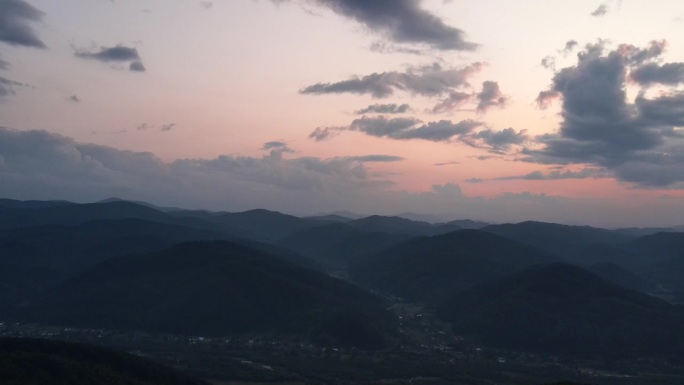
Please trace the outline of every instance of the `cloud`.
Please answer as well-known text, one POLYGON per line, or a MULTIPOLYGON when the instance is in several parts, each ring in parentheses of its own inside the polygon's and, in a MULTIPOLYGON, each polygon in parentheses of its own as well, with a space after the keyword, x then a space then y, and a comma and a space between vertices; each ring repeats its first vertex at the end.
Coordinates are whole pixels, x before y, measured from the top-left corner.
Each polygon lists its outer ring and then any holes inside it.
POLYGON ((484 147, 499 152, 506 152, 514 145, 521 145, 530 139, 525 130, 516 131, 512 128, 507 128, 499 131, 489 129, 485 129, 478 132, 465 138, 466 142, 476 147, 484 147))
POLYGON ((68 96, 68 100, 72 101, 73 102, 80 103, 81 101, 81 100, 77 95, 73 95, 69 97, 68 96))
POLYGON ((136 48, 123 46, 124 45, 118 45, 113 47, 101 47, 101 49, 93 52, 85 51, 76 51, 75 56, 83 58, 96 60, 107 63, 113 62, 124 63, 129 62, 129 70, 138 72, 145 71, 145 68, 142 62, 142 60, 136 48))
POLYGON ((681 223, 681 199, 664 200, 657 205, 625 203, 616 198, 583 200, 538 194, 523 191, 504 193, 494 197, 469 196, 455 183, 438 183, 427 191, 411 192, 399 190, 385 174, 374 173, 357 157, 320 158, 312 157, 285 158, 277 154, 268 153, 260 157, 221 155, 211 159, 195 158, 164 162, 151 153, 128 151, 98 145, 79 143, 70 138, 43 131, 18 131, 1 128, 0 133, 0 181, 3 197, 15 199, 64 199, 79 202, 94 202, 112 196, 151 202, 163 206, 234 211, 262 208, 302 215, 343 210, 372 214, 392 215, 408 211, 439 215, 446 220, 470 218, 494 222, 530 220, 555 221, 612 226, 657 225, 681 223))
POLYGON ((567 41, 563 50, 562 49, 562 53, 567 54, 571 52, 578 47, 579 43, 577 41, 573 40, 568 40, 570 41, 567 41))
POLYGON ((445 99, 435 105, 432 110, 433 113, 441 113, 453 110, 467 103, 472 100, 473 96, 471 93, 462 92, 456 91, 451 91, 445 99))
POLYGON ((411 109, 410 105, 406 104, 400 104, 402 105, 394 104, 374 104, 366 107, 366 108, 359 110, 355 112, 357 115, 361 115, 369 113, 390 114, 399 114, 407 112, 411 109))
POLYGON ((140 130, 145 130, 149 128, 153 128, 153 126, 146 123, 143 123, 136 127, 136 129, 142 131, 140 130))
POLYGON ((0 70, 7 70, 11 68, 11 64, 10 63, 6 61, 1 58, 0 59, 0 70))
POLYGON ((199 3, 201 7, 203 7, 205 9, 209 9, 213 7, 213 2, 207 1, 200 1, 199 3))
POLYGON ((309 138, 318 141, 328 140, 346 131, 359 132, 371 136, 396 140, 410 140, 417 139, 438 142, 453 142, 458 141, 473 147, 486 149, 497 152, 505 152, 510 150, 512 146, 524 144, 529 138, 525 131, 516 131, 511 128, 498 131, 487 128, 476 132, 477 127, 482 127, 484 123, 473 120, 463 120, 457 123, 447 120, 443 120, 424 123, 420 120, 412 117, 390 118, 381 115, 374 117, 363 117, 353 120, 349 126, 319 127, 309 134, 309 138))
POLYGON ((655 83, 670 85, 676 85, 680 83, 684 83, 684 63, 668 63, 661 65, 654 63, 648 63, 630 72, 631 79, 642 85, 649 85, 655 83))
POLYGON ((540 95, 539 102, 556 96, 562 98, 561 113, 562 120, 558 133, 543 135, 536 138, 540 148, 526 150, 528 161, 550 164, 589 164, 610 170, 618 179, 645 187, 675 187, 676 183, 684 182, 684 156, 680 155, 684 149, 684 134, 681 129, 684 125, 684 92, 673 87, 663 90, 655 97, 647 97, 646 88, 639 89, 634 100, 627 100, 628 79, 636 77, 645 87, 653 81, 668 85, 674 82, 671 68, 679 68, 679 63, 654 64, 661 61, 665 46, 665 41, 655 41, 643 48, 630 45, 621 45, 612 51, 608 49, 605 42, 587 45, 578 55, 577 64, 556 71, 550 88, 540 95))
POLYGON ((27 84, 2 77, 0 77, 0 101, 5 98, 15 94, 14 87, 30 87, 27 84))
POLYGON ((0 3, 0 41, 11 45, 41 48, 45 48, 45 45, 34 30, 31 24, 38 23, 42 20, 43 13, 25 1, 23 0, 2 0, 0 3))
POLYGON ((393 95, 395 91, 403 91, 415 95, 432 97, 445 94, 453 90, 469 86, 467 79, 481 70, 483 63, 474 63, 463 68, 443 68, 438 62, 431 65, 415 68, 411 68, 404 72, 393 71, 389 72, 375 73, 334 83, 319 83, 305 87, 299 93, 312 95, 351 93, 356 94, 369 94, 376 98, 384 98, 393 95))
POLYGON ((498 83, 493 81, 485 81, 482 85, 482 91, 476 95, 478 101, 477 110, 479 112, 486 112, 489 108, 494 107, 504 108, 508 100, 507 99, 500 90, 498 83))
POLYGON ((448 162, 443 162, 432 164, 435 166, 444 166, 457 165, 461 163, 457 161, 450 161, 448 162))
POLYGON ((348 157, 344 157, 344 159, 361 162, 382 162, 382 163, 403 161, 404 159, 403 157, 390 155, 379 155, 375 155, 353 156, 348 157))
POLYGON ((487 179, 477 178, 472 178, 467 180, 468 183, 480 183, 490 181, 526 180, 533 181, 563 180, 568 179, 586 179, 590 178, 595 179, 607 178, 611 177, 611 174, 600 168, 585 168, 578 171, 568 170, 554 170, 550 172, 536 171, 527 174, 515 176, 507 176, 487 179))
POLYGON ((270 151, 273 153, 281 153, 279 154, 288 153, 294 153, 296 152, 287 145, 287 143, 280 141, 271 141, 263 144, 260 150, 270 151))
POLYGON ((363 162, 398 161, 399 157, 372 155, 365 157, 345 157, 326 159, 307 157, 284 159, 280 153, 271 152, 261 157, 247 157, 231 155, 222 155, 212 159, 181 159, 166 163, 150 153, 126 151, 98 145, 79 143, 70 138, 42 131, 18 131, 0 128, 0 182, 5 197, 21 197, 25 199, 69 199, 79 201, 95 201, 112 195, 170 205, 193 207, 200 206, 234 210, 244 210, 254 208, 289 209, 311 212, 349 205, 351 201, 363 201, 364 194, 371 190, 383 191, 392 182, 369 172, 364 166, 363 162))
MULTIPOLYGON (((396 43, 425 45, 440 50, 473 50, 478 46, 466 40, 464 32, 457 28, 447 25, 443 20, 420 7, 420 1, 414 0, 376 0, 372 1, 356 0, 312 0, 318 4, 324 6, 345 17, 355 20, 371 30, 396 43)), ((276 2, 283 2, 288 0, 272 0, 276 2)))
POLYGON ((170 123, 168 124, 164 124, 162 125, 160 130, 163 132, 167 132, 172 130, 176 125, 175 123, 170 123))
POLYGON ((592 11, 590 15, 596 17, 601 17, 607 14, 608 10, 608 6, 605 4, 600 4, 593 12, 592 11))

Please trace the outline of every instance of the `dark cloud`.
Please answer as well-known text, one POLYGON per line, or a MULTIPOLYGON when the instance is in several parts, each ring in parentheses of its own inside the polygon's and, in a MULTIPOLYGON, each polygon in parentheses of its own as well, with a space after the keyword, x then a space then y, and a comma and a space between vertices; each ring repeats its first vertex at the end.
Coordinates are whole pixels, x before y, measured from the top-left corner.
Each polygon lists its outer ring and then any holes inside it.
POLYGON ((490 181, 524 180, 535 181, 559 180, 570 179, 598 179, 610 177, 610 173, 607 173, 604 169, 596 168, 585 168, 577 171, 569 170, 552 170, 551 172, 535 171, 527 174, 515 176, 507 176, 487 179, 477 178, 472 178, 466 181, 472 183, 480 183, 490 181))
POLYGON ((478 101, 477 110, 479 112, 486 112, 489 108, 493 107, 497 107, 501 108, 505 107, 507 102, 507 98, 503 94, 500 89, 498 83, 493 81, 485 81, 482 85, 482 91, 476 95, 478 101))
POLYGON ((358 131, 372 136, 389 138, 399 140, 420 139, 438 142, 446 142, 457 136, 468 134, 482 123, 470 120, 466 120, 456 123, 450 121, 444 120, 422 124, 419 120, 412 118, 396 118, 390 119, 380 116, 381 117, 367 118, 365 117, 354 120, 347 130, 354 131, 358 131))
POLYGON ((80 103, 81 101, 81 100, 77 95, 73 95, 68 98, 68 100, 69 100, 73 102, 80 103))
POLYGON ((443 162, 432 164, 435 166, 442 166, 457 165, 461 163, 457 161, 450 161, 448 162, 443 162))
POLYGON ((137 130, 145 130, 149 128, 153 128, 153 126, 146 124, 148 123, 143 123, 138 126, 137 125, 137 130))
POLYGON ((0 3, 0 41, 4 42, 11 45, 32 47, 45 48, 45 44, 41 40, 33 29, 32 24, 40 22, 42 19, 43 13, 25 1, 23 0, 2 0, 0 3))
POLYGON ((143 72, 147 70, 141 61, 132 61, 129 66, 129 70, 137 72, 143 72))
POLYGON ((9 79, 0 76, 0 101, 5 98, 16 94, 14 87, 30 87, 27 84, 9 79))
POLYGON ((530 139, 528 135, 527 135, 525 130, 517 131, 512 128, 508 128, 498 131, 489 129, 485 129, 478 132, 465 138, 465 142, 473 146, 487 148, 497 152, 506 152, 514 145, 521 145, 530 139))
POLYGON ((668 63, 661 65, 654 63, 648 63, 630 72, 631 79, 642 85, 649 85, 655 83, 670 85, 675 85, 680 83, 684 83, 684 63, 668 63))
POLYGON ((592 11, 590 15, 596 17, 600 17, 606 15, 608 11, 608 6, 605 4, 600 4, 593 12, 592 11))
POLYGON ((472 100, 473 96, 471 93, 462 92, 456 91, 451 91, 447 97, 433 107, 432 112, 435 113, 441 113, 453 110, 472 100))
MULTIPOLYGON (((316 3, 329 8, 341 15, 352 19, 364 25, 370 30, 381 34, 396 43, 422 44, 440 50, 474 50, 477 46, 465 39, 464 32, 448 25, 438 17, 421 8, 419 0, 312 0, 316 3)), ((276 2, 283 2, 288 0, 272 0, 276 2)))
POLYGON ((529 139, 525 131, 516 131, 510 128, 499 131, 492 130, 488 128, 475 132, 477 128, 483 126, 483 123, 472 120, 464 120, 456 123, 446 120, 424 123, 418 119, 409 117, 405 118, 388 118, 384 116, 370 117, 365 116, 353 121, 349 126, 323 127, 316 128, 308 137, 317 141, 330 139, 346 131, 360 132, 371 136, 399 140, 419 139, 436 142, 448 142, 459 141, 474 147, 487 149, 496 152, 508 151, 514 145, 521 145, 529 139))
POLYGON ((170 123, 168 124, 164 124, 162 125, 160 130, 163 132, 167 132, 172 130, 176 125, 175 123, 170 123))
POLYGON ((555 70, 555 58, 552 56, 546 56, 541 60, 541 64, 544 68, 548 69, 555 70))
POLYGON ((399 156, 385 155, 367 155, 363 156, 358 156, 344 157, 344 159, 361 162, 397 162, 402 161, 405 159, 399 156))
POLYGON ((374 104, 366 107, 366 108, 359 110, 355 112, 357 115, 361 115, 369 113, 390 114, 399 114, 408 112, 412 108, 407 104, 400 104, 402 105, 394 104, 374 104))
POLYGON ((0 59, 0 70, 7 70, 11 68, 11 64, 10 63, 6 61, 1 58, 0 59))
POLYGON ((445 94, 456 89, 469 86, 467 81, 469 77, 478 72, 483 67, 483 63, 474 63, 466 67, 458 69, 450 68, 443 68, 438 62, 433 65, 410 69, 405 72, 389 72, 375 73, 361 77, 357 77, 334 83, 319 83, 306 87, 299 92, 303 94, 338 94, 342 93, 369 94, 376 98, 383 98, 393 95, 395 91, 404 91, 411 94, 431 97, 445 94))
MULTIPOLYGON (((660 40, 644 48, 621 44, 617 49, 609 50, 604 43, 587 45, 578 55, 577 64, 560 70, 554 76, 551 87, 538 100, 543 101, 556 95, 562 98, 561 112, 562 122, 558 133, 545 135, 535 138, 542 148, 526 151, 529 161, 552 164, 589 164, 607 169, 614 173, 618 179, 644 186, 668 186, 684 181, 684 141, 684 93, 675 89, 664 90, 654 97, 646 97, 646 88, 641 90, 633 101, 628 100, 626 91, 628 79, 636 77, 645 80, 672 80, 670 76, 661 75, 660 68, 678 68, 678 63, 666 63, 652 67, 654 63, 663 61, 660 55, 664 52, 665 42, 660 40), (655 72, 641 72, 643 68, 658 68, 655 72)), ((664 86, 673 82, 663 81, 664 86)))
POLYGON ((540 91, 537 97, 536 101, 538 105, 541 109, 545 109, 549 107, 554 100, 559 99, 561 95, 560 92, 553 90, 543 90, 545 91, 540 91))
POLYGON ((136 48, 123 46, 124 45, 119 45, 112 47, 103 47, 98 51, 91 52, 87 51, 77 51, 75 55, 82 58, 96 60, 107 63, 112 62, 124 63, 129 62, 129 70, 139 72, 145 70, 142 60, 136 48))
POLYGON ((563 53, 567 54, 571 52, 578 47, 578 42, 574 40, 571 40, 567 41, 563 50, 562 51, 563 53))
MULTIPOLYGON (((0 128, 0 184, 3 196, 26 199, 66 199, 78 201, 95 201, 111 195, 175 206, 196 206, 199 202, 207 208, 238 210, 261 208, 313 212, 338 207, 352 207, 353 202, 365 202, 376 188, 380 191, 392 183, 369 172, 363 165, 363 157, 325 159, 310 157, 284 159, 279 154, 269 153, 261 157, 247 157, 231 155, 222 155, 212 159, 182 159, 167 163, 150 153, 128 151, 97 145, 80 143, 66 137, 42 131, 18 131, 0 128)), ((394 160, 389 157, 376 155, 367 157, 365 161, 394 160)))
POLYGON ((263 145, 260 149, 265 151, 269 151, 273 154, 280 153, 278 154, 289 153, 294 153, 296 152, 287 145, 287 143, 280 141, 271 141, 263 144, 263 145))

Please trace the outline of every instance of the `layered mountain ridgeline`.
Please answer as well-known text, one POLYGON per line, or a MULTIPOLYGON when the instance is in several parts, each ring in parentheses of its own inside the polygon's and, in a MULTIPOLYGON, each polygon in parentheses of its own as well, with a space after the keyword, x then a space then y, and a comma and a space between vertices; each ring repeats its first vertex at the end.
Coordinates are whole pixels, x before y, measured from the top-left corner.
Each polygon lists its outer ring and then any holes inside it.
POLYGON ((346 268, 350 261, 360 256, 377 252, 404 241, 410 238, 409 236, 378 231, 364 231, 345 223, 334 223, 307 229, 285 238, 279 244, 284 247, 294 250, 331 268, 346 268))
POLYGON ((36 293, 58 283, 111 257, 132 254, 146 253, 161 250, 182 242, 197 240, 231 240, 274 255, 294 263, 314 269, 323 270, 321 265, 294 252, 276 246, 243 239, 236 240, 233 236, 216 231, 165 223, 153 222, 141 219, 120 219, 118 220, 96 220, 73 226, 63 225, 47 225, 0 230, 0 277, 5 278, 0 285, 4 290, 0 291, 0 306, 12 303, 20 303, 36 293))
POLYGON ((620 245, 635 238, 618 232, 587 226, 571 226, 553 223, 527 221, 515 224, 506 224, 486 226, 482 230, 513 240, 527 244, 553 253, 572 262, 583 263, 589 263, 608 262, 604 260, 596 261, 585 258, 584 248, 595 244, 620 245))
POLYGON ((384 303, 378 298, 349 284, 314 271, 302 268, 260 251, 236 243, 220 242, 193 242, 179 245, 167 250, 144 255, 113 258, 102 263, 46 293, 41 297, 15 308, 14 313, 19 320, 66 326, 88 327, 211 336, 223 336, 247 333, 275 333, 283 335, 304 335, 317 342, 339 346, 380 347, 390 343, 395 317, 382 309, 384 303))
POLYGON ((138 357, 97 347, 63 342, 43 340, 0 338, 0 379, 3 385, 25 385, 29 384, 52 385, 208 385, 208 383, 174 370, 138 357))
POLYGON ((456 292, 486 281, 506 276, 531 265, 558 260, 552 254, 480 230, 463 230, 437 236, 412 239, 371 256, 358 260, 350 269, 350 277, 366 286, 414 301, 436 304, 456 292))
POLYGON ((453 324, 454 331, 461 334, 476 336, 486 344, 514 349, 560 354, 572 354, 585 356, 636 357, 647 355, 680 355, 684 353, 684 330, 680 327, 684 322, 684 312, 681 308, 650 296, 611 284, 581 268, 565 264, 558 263, 532 267, 511 277, 478 286, 453 296, 441 306, 439 314, 453 324))

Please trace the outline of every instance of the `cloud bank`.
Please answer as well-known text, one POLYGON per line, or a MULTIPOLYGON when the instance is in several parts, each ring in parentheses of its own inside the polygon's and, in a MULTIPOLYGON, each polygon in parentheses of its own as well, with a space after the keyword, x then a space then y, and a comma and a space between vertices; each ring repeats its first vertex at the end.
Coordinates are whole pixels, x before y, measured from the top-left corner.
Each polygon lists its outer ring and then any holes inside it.
POLYGON ((684 63, 660 63, 666 46, 665 41, 655 41, 645 47, 621 45, 611 51, 604 42, 587 45, 578 55, 577 63, 555 73, 550 88, 539 93, 538 102, 547 105, 555 99, 562 99, 561 112, 562 122, 557 133, 544 135, 536 138, 541 147, 527 152, 529 161, 543 163, 570 164, 589 164, 611 170, 619 180, 645 187, 681 187, 684 175, 684 92, 674 87, 681 83, 681 69, 684 63), (633 100, 628 100, 627 89, 631 86, 641 86, 633 100), (666 87, 650 97, 648 92, 654 82, 666 87))
MULTIPOLYGON (((468 51, 473 50, 478 46, 466 40, 464 32, 457 28, 447 25, 442 19, 420 7, 420 0, 310 0, 309 2, 328 8, 340 15, 356 21, 370 30, 381 35, 392 42, 404 44, 418 44, 441 50, 451 50, 468 51)), ((287 2, 291 0, 271 0, 277 3, 287 2)))

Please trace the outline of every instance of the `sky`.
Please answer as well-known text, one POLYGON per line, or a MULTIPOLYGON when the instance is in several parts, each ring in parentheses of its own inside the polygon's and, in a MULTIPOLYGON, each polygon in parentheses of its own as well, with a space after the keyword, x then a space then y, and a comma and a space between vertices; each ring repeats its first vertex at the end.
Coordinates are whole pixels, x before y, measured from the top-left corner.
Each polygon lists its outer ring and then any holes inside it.
POLYGON ((146 201, 163 206, 230 211, 264 208, 302 216, 340 211, 389 215, 414 212, 432 220, 474 219, 495 222, 542 221, 610 227, 684 225, 684 207, 684 5, 681 1, 587 0, 559 1, 449 0, 0 0, 0 197, 18 199, 62 199, 85 203, 112 197, 146 201))

